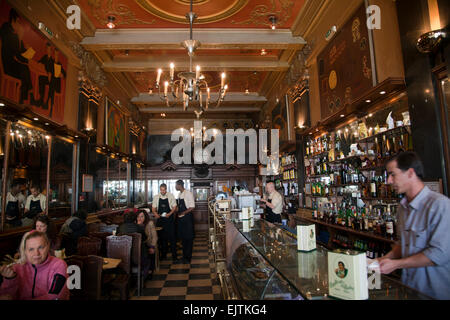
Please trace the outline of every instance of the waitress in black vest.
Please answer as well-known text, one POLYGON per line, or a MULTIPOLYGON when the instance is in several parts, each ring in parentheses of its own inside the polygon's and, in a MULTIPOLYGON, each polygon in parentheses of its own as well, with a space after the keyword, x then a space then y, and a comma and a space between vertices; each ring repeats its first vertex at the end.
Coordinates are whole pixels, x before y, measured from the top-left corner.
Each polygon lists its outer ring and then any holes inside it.
POLYGON ((266 185, 266 191, 268 195, 267 199, 261 199, 261 201, 266 208, 265 211, 265 220, 272 223, 282 223, 281 215, 283 208, 283 199, 281 195, 275 190, 275 186, 273 182, 269 181, 266 185))
MULTIPOLYGON (((40 188, 37 186, 33 186, 30 188, 31 194, 28 198, 27 198, 25 206, 24 215, 26 219, 30 219, 32 220, 36 218, 41 213, 46 211, 46 196, 40 193, 40 188)), ((24 220, 24 224, 26 224, 25 222, 24 220)))
POLYGON ((192 256, 193 245, 194 235, 194 225, 193 214, 192 212, 195 208, 195 201, 192 193, 188 190, 184 189, 184 183, 181 179, 176 182, 176 190, 180 192, 179 198, 177 199, 178 211, 178 220, 177 229, 178 237, 182 240, 183 254, 183 264, 189 264, 191 260, 192 256))
POLYGON ((11 227, 17 227, 22 225, 22 222, 20 218, 19 203, 19 197, 18 199, 20 189, 22 185, 18 180, 14 180, 11 185, 11 188, 7 195, 6 200, 6 210, 5 208, 6 216, 6 223, 11 227))
POLYGON ((171 249, 173 262, 177 261, 176 243, 175 224, 175 219, 174 214, 177 209, 176 201, 174 196, 169 192, 167 192, 167 184, 160 184, 160 194, 156 195, 153 199, 152 206, 152 212, 158 219, 156 226, 163 227, 159 234, 160 245, 161 249, 161 259, 166 259, 168 248, 169 242, 171 249))

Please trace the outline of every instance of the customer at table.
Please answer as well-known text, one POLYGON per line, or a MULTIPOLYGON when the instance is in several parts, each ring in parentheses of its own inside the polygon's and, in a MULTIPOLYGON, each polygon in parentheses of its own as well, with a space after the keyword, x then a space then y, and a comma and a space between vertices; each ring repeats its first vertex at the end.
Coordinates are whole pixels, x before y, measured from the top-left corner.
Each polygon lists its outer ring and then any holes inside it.
POLYGON ((33 230, 35 230, 46 234, 49 240, 50 244, 50 251, 51 255, 54 255, 54 251, 59 249, 61 245, 61 239, 57 234, 55 225, 53 224, 48 216, 49 215, 40 214, 42 215, 38 215, 34 221, 33 226, 33 230))
POLYGON ((24 214, 23 225, 27 225, 31 224, 36 217, 42 212, 46 213, 46 196, 40 193, 40 190, 38 186, 32 186, 30 189, 31 193, 26 200, 24 214))
POLYGON ((261 199, 262 205, 265 209, 265 218, 268 222, 275 223, 281 223, 281 216, 283 208, 283 199, 281 195, 275 190, 275 186, 274 182, 270 181, 266 183, 266 193, 263 199, 261 199))
POLYGON ((64 223, 61 228, 60 233, 61 239, 62 237, 61 247, 65 248, 65 252, 67 256, 75 254, 77 249, 78 240, 81 236, 85 236, 88 234, 87 225, 85 221, 87 217, 86 211, 82 210, 78 210, 68 219, 64 223))
POLYGON ((20 246, 20 258, 19 263, 0 267, 0 296, 8 295, 15 300, 69 300, 69 291, 66 285, 67 273, 67 266, 64 261, 49 254, 49 241, 45 233, 36 231, 30 231, 23 236, 20 246))
POLYGON ((191 262, 193 245, 194 233, 194 221, 192 212, 195 208, 195 202, 193 194, 188 190, 185 189, 183 180, 178 180, 176 183, 176 190, 180 192, 179 198, 177 200, 178 211, 177 222, 177 229, 178 237, 182 240, 183 254, 183 263, 187 264, 191 262))
POLYGON ((140 210, 137 216, 136 223, 139 225, 144 227, 146 238, 145 243, 148 253, 148 260, 145 264, 143 260, 143 274, 146 280, 151 280, 152 276, 155 266, 155 251, 158 239, 156 229, 153 221, 151 221, 149 216, 146 211, 140 210), (152 271, 151 275, 148 271, 152 271))
POLYGON ((389 274, 398 269, 402 269, 402 282, 406 285, 437 299, 450 299, 450 199, 431 190, 423 183, 424 173, 423 164, 415 152, 404 152, 395 157, 387 163, 388 181, 397 192, 405 195, 398 207, 398 218, 397 231, 399 239, 388 254, 378 259, 381 273, 389 274))
POLYGON ((162 228, 160 233, 161 251, 161 260, 166 259, 168 248, 169 242, 171 247, 172 257, 172 261, 177 261, 176 243, 175 222, 174 213, 177 209, 177 204, 174 196, 169 192, 167 192, 167 185, 163 183, 160 186, 160 193, 153 198, 152 207, 152 211, 158 220, 156 225, 162 228))
POLYGON ((21 186, 21 182, 18 180, 13 180, 10 190, 7 194, 6 201, 6 210, 5 208, 6 216, 6 222, 9 227, 17 227, 22 225, 22 222, 20 218, 20 210, 19 195, 21 186))

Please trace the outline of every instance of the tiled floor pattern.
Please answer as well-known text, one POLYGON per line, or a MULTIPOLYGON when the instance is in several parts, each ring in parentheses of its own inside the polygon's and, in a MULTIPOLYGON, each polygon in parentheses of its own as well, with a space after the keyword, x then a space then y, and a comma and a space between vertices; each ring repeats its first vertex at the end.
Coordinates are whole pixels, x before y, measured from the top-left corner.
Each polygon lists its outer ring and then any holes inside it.
MULTIPOLYGON (((164 260, 160 262, 160 269, 154 274, 152 279, 146 282, 142 291, 141 297, 135 296, 130 299, 135 300, 221 300, 222 298, 219 283, 217 279, 215 266, 212 253, 208 247, 208 237, 207 233, 197 233, 194 242, 192 259, 190 264, 173 264, 171 258, 171 253, 168 254, 168 260, 164 260)), ((182 257, 182 252, 180 244, 178 244, 178 258, 182 257)))

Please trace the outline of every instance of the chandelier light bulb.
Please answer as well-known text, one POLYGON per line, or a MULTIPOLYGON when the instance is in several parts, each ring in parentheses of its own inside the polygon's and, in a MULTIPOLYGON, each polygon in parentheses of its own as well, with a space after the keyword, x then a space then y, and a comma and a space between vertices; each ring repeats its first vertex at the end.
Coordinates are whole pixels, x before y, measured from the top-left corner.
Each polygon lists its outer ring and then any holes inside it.
POLYGON ((159 85, 160 79, 162 74, 162 70, 160 67, 158 70, 156 83, 159 85))
POLYGON ((115 28, 115 23, 114 25, 115 17, 113 16, 108 16, 108 21, 107 26, 110 30, 111 29, 115 28))
POLYGON ((196 79, 198 80, 200 77, 200 67, 198 64, 196 67, 196 79))
POLYGON ((222 89, 224 87, 226 75, 224 71, 221 75, 221 85, 222 89))
POLYGON ((169 83, 170 82, 166 81, 164 83, 164 96, 167 97, 168 87, 169 83))
POLYGON ((174 70, 175 66, 174 63, 170 63, 170 79, 173 80, 174 78, 174 70))

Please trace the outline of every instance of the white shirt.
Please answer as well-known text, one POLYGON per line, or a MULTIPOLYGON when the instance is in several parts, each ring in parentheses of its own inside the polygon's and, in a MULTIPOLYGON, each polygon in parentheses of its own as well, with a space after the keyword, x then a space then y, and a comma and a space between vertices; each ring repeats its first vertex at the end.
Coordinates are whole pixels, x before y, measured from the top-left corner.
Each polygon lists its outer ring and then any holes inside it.
POLYGON ((273 213, 277 214, 281 214, 283 209, 283 201, 282 197, 279 192, 275 191, 269 195, 268 199, 269 199, 273 200, 271 202, 272 205, 273 203, 274 207, 272 210, 273 213))
POLYGON ((30 207, 31 201, 35 201, 40 200, 40 204, 42 212, 43 211, 45 211, 46 207, 46 196, 42 195, 44 194, 40 194, 36 197, 35 197, 32 195, 28 196, 27 201, 26 199, 25 209, 30 210, 30 207))
POLYGON ((169 206, 171 210, 177 205, 175 197, 170 192, 166 192, 166 193, 164 196, 161 194, 156 195, 153 199, 152 203, 152 207, 154 207, 157 211, 158 209, 159 203, 159 199, 168 199, 169 201, 169 206))
POLYGON ((18 196, 19 194, 15 195, 17 196, 13 196, 9 191, 6 198, 6 205, 9 202, 14 202, 18 201, 20 202, 18 198, 18 196))
POLYGON ((184 199, 185 205, 187 209, 191 208, 195 208, 195 202, 194 198, 193 193, 188 190, 185 189, 179 196, 179 199, 184 199))

